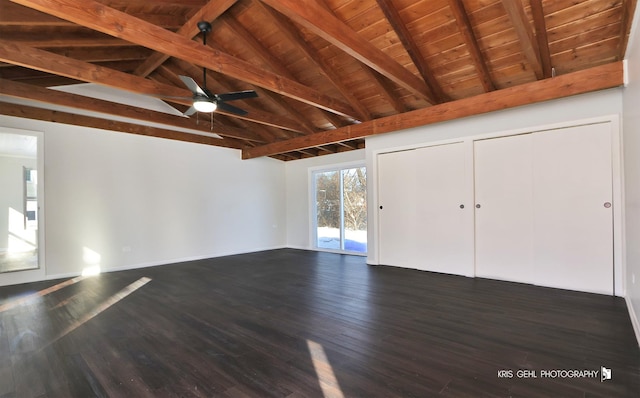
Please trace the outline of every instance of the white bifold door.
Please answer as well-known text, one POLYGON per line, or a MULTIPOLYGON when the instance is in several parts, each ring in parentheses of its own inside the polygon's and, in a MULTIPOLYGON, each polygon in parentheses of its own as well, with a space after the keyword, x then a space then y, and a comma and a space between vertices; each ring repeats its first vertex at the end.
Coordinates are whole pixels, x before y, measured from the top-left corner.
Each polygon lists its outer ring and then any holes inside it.
POLYGON ((406 151, 382 154, 378 155, 379 249, 380 264, 399 266, 445 273, 473 276, 473 258, 472 203, 466 201, 469 183, 466 179, 464 143, 456 143, 422 148, 406 151))
POLYGON ((476 141, 474 145, 475 194, 476 199, 475 220, 475 271, 477 276, 529 283, 545 286, 600 293, 613 294, 613 233, 611 131, 610 123, 604 123, 540 132, 517 136, 476 141))

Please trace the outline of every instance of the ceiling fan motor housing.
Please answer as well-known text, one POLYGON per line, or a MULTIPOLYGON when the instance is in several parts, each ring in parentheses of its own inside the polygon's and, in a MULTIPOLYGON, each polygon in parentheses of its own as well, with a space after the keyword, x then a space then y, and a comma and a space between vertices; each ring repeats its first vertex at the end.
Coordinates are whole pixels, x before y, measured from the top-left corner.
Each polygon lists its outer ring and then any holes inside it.
POLYGON ((197 23, 197 26, 200 31, 200 32, 205 33, 211 32, 212 28, 212 26, 209 22, 205 21, 201 21, 197 23))

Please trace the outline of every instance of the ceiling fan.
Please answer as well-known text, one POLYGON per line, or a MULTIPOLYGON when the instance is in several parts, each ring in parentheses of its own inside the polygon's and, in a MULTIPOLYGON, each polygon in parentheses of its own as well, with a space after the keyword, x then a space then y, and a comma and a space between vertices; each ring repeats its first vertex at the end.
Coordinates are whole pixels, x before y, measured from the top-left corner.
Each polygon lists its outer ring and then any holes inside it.
MULTIPOLYGON (((190 77, 180 75, 179 77, 187 87, 193 94, 193 104, 183 115, 189 116, 197 112, 211 113, 219 109, 228 112, 240 115, 246 115, 247 111, 226 103, 227 101, 242 100, 242 99, 255 98, 258 96, 256 92, 252 90, 234 92, 219 94, 211 93, 206 87, 206 68, 203 68, 203 83, 204 87, 200 87, 195 80, 190 77)), ((196 24, 203 36, 203 44, 206 45, 207 33, 211 31, 211 24, 205 21, 201 21, 196 24)))

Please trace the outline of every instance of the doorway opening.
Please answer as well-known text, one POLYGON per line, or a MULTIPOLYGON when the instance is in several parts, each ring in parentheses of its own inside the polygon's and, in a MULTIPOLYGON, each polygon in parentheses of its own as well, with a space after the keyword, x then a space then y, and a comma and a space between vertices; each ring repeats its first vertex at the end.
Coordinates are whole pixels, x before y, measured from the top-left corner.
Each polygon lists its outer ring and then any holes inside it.
POLYGON ((12 272, 38 269, 40 265, 39 256, 39 223, 40 195, 41 175, 38 171, 39 157, 39 138, 34 135, 19 134, 2 131, 0 135, 0 185, 2 189, 0 193, 0 272, 12 272))

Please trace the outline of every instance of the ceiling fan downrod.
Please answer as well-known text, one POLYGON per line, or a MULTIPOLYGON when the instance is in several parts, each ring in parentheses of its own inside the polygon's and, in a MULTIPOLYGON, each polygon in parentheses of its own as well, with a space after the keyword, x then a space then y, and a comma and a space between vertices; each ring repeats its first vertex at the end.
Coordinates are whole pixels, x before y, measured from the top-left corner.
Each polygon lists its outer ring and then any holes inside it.
MULTIPOLYGON (((197 26, 201 33, 202 33, 202 37, 203 45, 207 46, 207 34, 212 31, 212 26, 209 22, 205 21, 201 21, 197 23, 197 26)), ((206 75, 206 69, 207 68, 203 67, 203 83, 205 90, 207 86, 206 75)))

